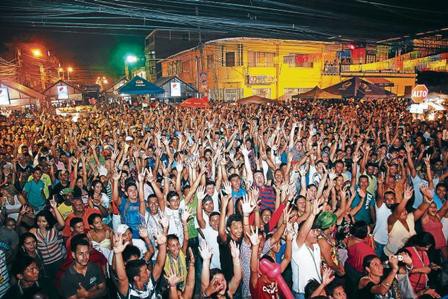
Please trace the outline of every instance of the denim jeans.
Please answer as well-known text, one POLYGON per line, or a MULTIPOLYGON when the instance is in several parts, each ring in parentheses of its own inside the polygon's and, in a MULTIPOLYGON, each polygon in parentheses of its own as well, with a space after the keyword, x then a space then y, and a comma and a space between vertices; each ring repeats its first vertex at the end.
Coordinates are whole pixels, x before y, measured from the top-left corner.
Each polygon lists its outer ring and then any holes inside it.
POLYGON ((305 299, 305 293, 300 293, 293 291, 294 297, 296 299, 305 299))
POLYGON ((379 243, 375 241, 376 249, 375 247, 375 252, 380 259, 381 259, 385 256, 384 249, 385 245, 379 243))

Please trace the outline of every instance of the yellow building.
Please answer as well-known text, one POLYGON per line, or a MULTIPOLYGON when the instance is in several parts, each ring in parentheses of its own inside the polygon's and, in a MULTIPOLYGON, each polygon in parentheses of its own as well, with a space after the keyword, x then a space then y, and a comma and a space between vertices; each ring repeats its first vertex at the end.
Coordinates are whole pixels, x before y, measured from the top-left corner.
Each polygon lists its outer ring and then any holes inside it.
MULTIPOLYGON (((326 42, 247 38, 228 38, 210 41, 200 46, 175 54, 161 61, 162 71, 162 76, 172 76, 176 75, 186 82, 196 87, 203 95, 207 95, 216 100, 230 101, 253 95, 257 95, 280 100, 287 99, 298 93, 306 92, 316 86, 323 88, 333 85, 352 76, 359 76, 372 81, 372 83, 381 85, 400 96, 410 92, 415 84, 415 73, 390 70, 371 70, 351 69, 341 57, 343 51, 352 46, 348 44, 326 42)), ((375 62, 381 57, 380 50, 374 49, 374 51, 366 49, 363 53, 362 63, 375 62)))

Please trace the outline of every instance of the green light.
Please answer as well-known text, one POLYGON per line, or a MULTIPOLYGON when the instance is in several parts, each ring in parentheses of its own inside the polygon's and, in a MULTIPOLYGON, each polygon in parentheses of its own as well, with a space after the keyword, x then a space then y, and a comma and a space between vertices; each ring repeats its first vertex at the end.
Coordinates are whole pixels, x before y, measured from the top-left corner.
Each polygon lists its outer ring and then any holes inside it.
POLYGON ((135 55, 128 55, 126 58, 126 62, 129 63, 136 63, 138 59, 135 55))

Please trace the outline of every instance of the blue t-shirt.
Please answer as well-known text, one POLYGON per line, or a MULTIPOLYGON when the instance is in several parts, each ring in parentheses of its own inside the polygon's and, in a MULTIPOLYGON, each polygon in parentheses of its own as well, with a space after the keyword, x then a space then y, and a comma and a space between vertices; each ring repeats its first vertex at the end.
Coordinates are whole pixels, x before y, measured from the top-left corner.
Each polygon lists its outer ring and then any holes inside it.
POLYGON ((127 197, 123 197, 121 203, 119 207, 119 211, 121 216, 122 223, 123 223, 127 225, 131 228, 133 236, 133 238, 139 238, 139 227, 142 223, 141 218, 139 211, 140 202, 139 201, 135 202, 130 202, 127 197))

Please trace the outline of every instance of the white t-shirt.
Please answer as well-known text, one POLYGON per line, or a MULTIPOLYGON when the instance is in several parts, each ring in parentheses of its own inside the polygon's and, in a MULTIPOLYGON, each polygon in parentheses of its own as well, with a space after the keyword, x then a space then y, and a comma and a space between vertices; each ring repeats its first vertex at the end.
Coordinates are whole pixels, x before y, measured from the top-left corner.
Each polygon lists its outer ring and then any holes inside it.
POLYGON ((292 245, 292 264, 291 262, 293 277, 293 291, 300 293, 304 293, 305 287, 310 280, 315 279, 320 282, 322 282, 320 268, 321 270, 321 255, 320 248, 318 244, 313 244, 313 248, 308 248, 308 246, 304 244, 300 247, 298 245, 296 240, 293 240, 292 245))
POLYGON ((375 204, 375 208, 376 220, 375 227, 373 232, 374 238, 374 240, 380 244, 385 245, 387 244, 388 240, 388 224, 387 220, 390 215, 392 214, 391 210, 387 207, 385 203, 384 203, 378 208, 376 202, 375 204))
POLYGON ((179 207, 176 211, 168 207, 165 207, 165 214, 169 221, 169 225, 168 234, 175 234, 179 239, 179 243, 183 245, 183 228, 181 218, 181 214, 185 211, 186 207, 185 202, 183 199, 180 202, 179 207))
POLYGON ((220 257, 219 246, 217 240, 218 235, 218 231, 214 230, 211 226, 207 225, 206 224, 206 228, 201 230, 204 235, 205 239, 201 238, 203 237, 199 233, 200 245, 202 240, 205 240, 207 243, 212 252, 212 257, 210 263, 210 269, 216 268, 221 269, 220 257))

